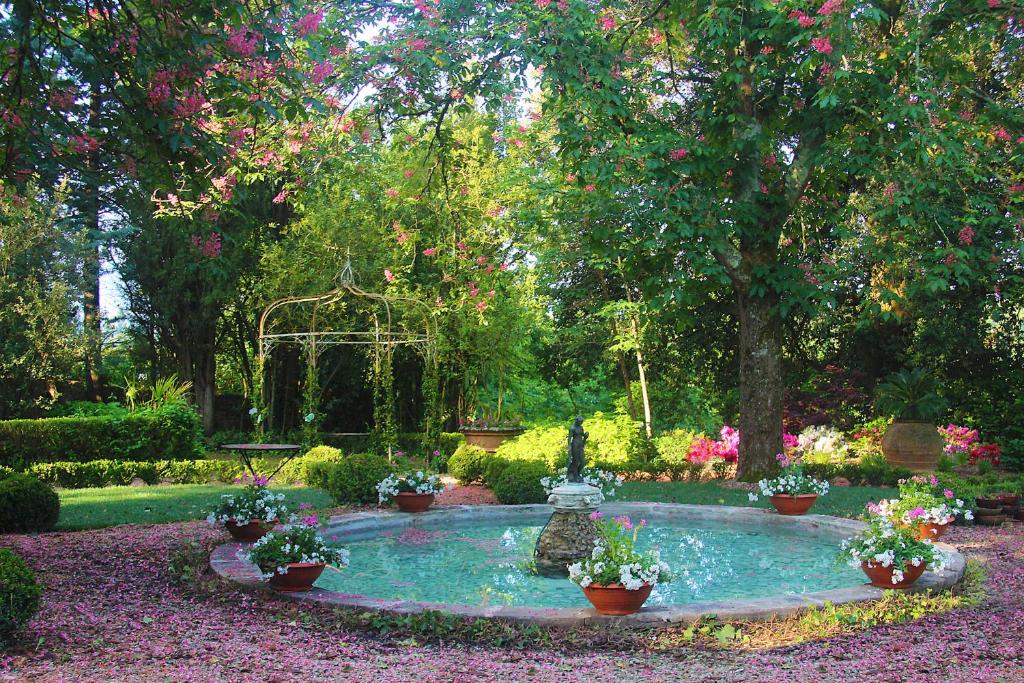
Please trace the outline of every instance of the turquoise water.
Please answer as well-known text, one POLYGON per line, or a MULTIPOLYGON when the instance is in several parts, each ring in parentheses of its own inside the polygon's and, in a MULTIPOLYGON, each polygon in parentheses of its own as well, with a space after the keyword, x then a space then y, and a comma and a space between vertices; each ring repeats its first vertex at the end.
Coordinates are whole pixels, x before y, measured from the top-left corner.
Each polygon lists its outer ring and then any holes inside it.
MULTIPOLYGON (((347 569, 325 572, 316 585, 329 590, 372 597, 482 606, 582 607, 589 606, 580 589, 565 579, 541 577, 531 574, 527 565, 542 527, 503 524, 439 530, 412 528, 369 540, 345 542, 351 553, 347 569)), ((862 585, 865 579, 860 571, 834 563, 839 542, 792 533, 664 525, 647 527, 641 534, 641 547, 659 546, 663 558, 673 570, 674 581, 656 587, 646 605, 673 604, 797 594, 862 585)))

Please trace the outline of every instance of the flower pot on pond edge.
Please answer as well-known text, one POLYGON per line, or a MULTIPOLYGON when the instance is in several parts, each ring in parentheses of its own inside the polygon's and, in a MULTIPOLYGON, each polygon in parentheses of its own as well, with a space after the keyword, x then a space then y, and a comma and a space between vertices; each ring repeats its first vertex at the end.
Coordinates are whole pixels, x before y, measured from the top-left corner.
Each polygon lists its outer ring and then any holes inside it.
POLYGON ((581 589, 599 614, 621 616, 635 613, 640 610, 652 592, 653 586, 649 584, 645 584, 637 590, 629 590, 620 584, 601 585, 591 584, 581 589))
POLYGON ((888 589, 899 589, 906 588, 913 584, 926 571, 924 562, 915 568, 910 562, 906 563, 903 571, 903 580, 895 583, 892 582, 894 566, 884 567, 877 564, 871 564, 862 561, 861 568, 868 577, 872 586, 888 589))
POLYGON ((274 572, 269 581, 271 587, 280 592, 302 592, 310 590, 323 571, 326 565, 322 563, 289 563, 287 573, 281 574, 274 572))
POLYGON ((226 529, 234 539, 244 542, 254 542, 271 531, 277 521, 271 522, 267 522, 257 519, 252 519, 247 524, 241 525, 237 524, 234 520, 228 520, 225 524, 226 529))
POLYGON ((434 501, 435 497, 433 493, 427 493, 423 494, 408 492, 403 492, 394 496, 394 500, 396 504, 401 512, 414 513, 424 512, 431 506, 434 501))
POLYGON ((813 506, 818 496, 817 494, 802 494, 794 495, 779 494, 768 497, 779 514, 784 515, 803 515, 813 506))

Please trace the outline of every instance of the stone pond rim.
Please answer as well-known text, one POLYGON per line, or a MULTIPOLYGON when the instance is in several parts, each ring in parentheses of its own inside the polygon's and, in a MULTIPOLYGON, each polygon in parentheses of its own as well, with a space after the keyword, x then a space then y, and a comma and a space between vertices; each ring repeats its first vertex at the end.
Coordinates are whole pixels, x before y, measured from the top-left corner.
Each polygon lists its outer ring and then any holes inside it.
MULTIPOLYGON (((872 601, 883 597, 884 591, 864 583, 858 586, 796 595, 782 595, 764 598, 686 603, 649 607, 629 616, 603 616, 588 608, 551 608, 449 604, 364 596, 330 591, 317 587, 306 593, 275 594, 282 598, 384 613, 407 614, 436 610, 459 616, 485 618, 555 627, 601 623, 627 627, 648 627, 692 622, 703 616, 713 615, 722 620, 763 620, 791 615, 801 610, 828 602, 838 604, 872 601)), ((841 539, 854 535, 866 526, 855 520, 819 515, 788 517, 760 508, 657 503, 606 503, 600 507, 605 514, 643 517, 651 521, 682 522, 716 522, 725 521, 768 529, 805 529, 810 533, 841 539)), ((486 506, 448 506, 413 515, 387 511, 349 513, 331 517, 326 534, 338 534, 341 543, 348 536, 361 538, 411 528, 471 523, 480 524, 512 523, 525 516, 549 513, 551 508, 546 505, 486 506)), ((269 586, 260 581, 258 569, 236 558, 237 551, 245 544, 229 542, 214 548, 210 561, 212 569, 220 576, 237 583, 243 588, 271 593, 269 586)), ((928 571, 905 592, 941 591, 955 584, 962 578, 965 568, 965 557, 948 544, 935 543, 946 555, 946 568, 940 572, 928 571)))

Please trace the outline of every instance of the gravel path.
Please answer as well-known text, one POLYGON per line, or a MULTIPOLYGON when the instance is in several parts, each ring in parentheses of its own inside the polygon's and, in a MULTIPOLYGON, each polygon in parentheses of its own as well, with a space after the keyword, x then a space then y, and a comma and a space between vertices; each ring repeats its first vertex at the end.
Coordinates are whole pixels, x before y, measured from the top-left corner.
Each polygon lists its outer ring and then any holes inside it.
POLYGON ((815 643, 758 652, 687 647, 671 652, 630 655, 607 651, 513 650, 455 645, 416 645, 311 622, 301 608, 277 599, 223 590, 207 596, 175 585, 169 574, 167 558, 191 539, 220 539, 222 532, 199 522, 150 526, 124 526, 95 531, 0 537, 0 546, 9 546, 28 560, 46 586, 42 609, 29 627, 25 646, 0 659, 0 680, 35 681, 325 681, 466 683, 478 681, 872 681, 957 682, 1024 681, 1024 532, 1018 527, 1004 529, 954 528, 948 540, 989 565, 989 599, 983 607, 957 610, 899 626, 885 627, 815 643))

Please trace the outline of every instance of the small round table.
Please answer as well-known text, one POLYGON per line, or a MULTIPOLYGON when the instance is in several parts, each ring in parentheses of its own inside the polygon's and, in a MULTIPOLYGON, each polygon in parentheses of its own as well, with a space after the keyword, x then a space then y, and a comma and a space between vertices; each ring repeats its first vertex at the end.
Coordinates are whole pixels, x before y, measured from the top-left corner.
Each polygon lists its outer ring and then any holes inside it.
POLYGON ((274 476, 289 462, 298 455, 301 446, 297 444, 255 443, 237 443, 233 444, 223 444, 221 448, 238 454, 239 459, 255 480, 257 476, 252 464, 253 454, 261 454, 275 452, 281 452, 285 454, 277 468, 266 479, 270 479, 274 476))

